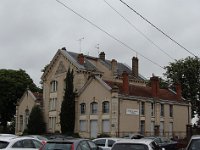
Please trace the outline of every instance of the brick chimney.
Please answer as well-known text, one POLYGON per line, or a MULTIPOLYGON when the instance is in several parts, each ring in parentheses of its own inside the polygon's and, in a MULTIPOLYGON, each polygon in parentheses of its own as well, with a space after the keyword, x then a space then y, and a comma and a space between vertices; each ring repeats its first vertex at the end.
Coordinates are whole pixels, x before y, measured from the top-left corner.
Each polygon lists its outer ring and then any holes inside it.
POLYGON ((99 54, 99 58, 104 61, 105 61, 105 54, 106 53, 102 52, 99 54))
POLYGON ((111 62, 111 69, 114 76, 117 72, 117 61, 114 59, 112 59, 111 62))
POLYGON ((177 100, 181 100, 182 94, 181 84, 180 83, 176 83, 175 86, 176 90, 176 94, 177 100))
POLYGON ((128 74, 125 70, 122 74, 123 80, 122 89, 125 94, 129 94, 129 83, 128 74))
POLYGON ((77 60, 78 58, 78 63, 82 65, 84 64, 84 56, 81 52, 81 54, 78 54, 77 60))
POLYGON ((159 81, 158 77, 154 76, 150 78, 151 83, 152 95, 154 97, 158 97, 159 89, 159 81))
POLYGON ((132 60, 132 74, 134 77, 138 77, 138 58, 137 57, 133 57, 132 60))

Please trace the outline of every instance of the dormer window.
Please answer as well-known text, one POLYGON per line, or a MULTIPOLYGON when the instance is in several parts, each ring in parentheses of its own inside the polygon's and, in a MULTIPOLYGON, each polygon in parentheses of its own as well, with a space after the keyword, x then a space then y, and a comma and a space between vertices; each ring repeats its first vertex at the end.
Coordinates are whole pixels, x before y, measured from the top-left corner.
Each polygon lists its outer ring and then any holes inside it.
POLYGON ((54 79, 51 83, 51 92, 56 92, 57 90, 58 82, 55 80, 54 79))

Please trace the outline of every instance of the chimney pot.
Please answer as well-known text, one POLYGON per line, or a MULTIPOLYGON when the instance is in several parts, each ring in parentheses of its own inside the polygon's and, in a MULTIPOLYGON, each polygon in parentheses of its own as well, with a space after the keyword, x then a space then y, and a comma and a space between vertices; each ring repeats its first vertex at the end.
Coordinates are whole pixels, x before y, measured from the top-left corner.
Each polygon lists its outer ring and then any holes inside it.
POLYGON ((129 94, 129 83, 128 74, 125 70, 122 74, 123 80, 123 86, 122 84, 123 91, 125 94, 129 94))
POLYGON ((181 100, 182 94, 181 84, 180 83, 176 83, 175 85, 176 91, 177 100, 181 100))
POLYGON ((133 57, 132 60, 132 73, 134 77, 138 77, 138 73, 139 75, 138 70, 138 58, 137 57, 133 57))
POLYGON ((154 97, 158 97, 159 89, 159 81, 158 77, 154 76, 150 78, 151 83, 152 95, 154 97))
POLYGON ((104 61, 105 61, 105 54, 106 53, 102 52, 99 54, 99 58, 104 61))
POLYGON ((78 60, 79 64, 83 65, 84 63, 84 56, 81 52, 81 54, 78 54, 78 60))

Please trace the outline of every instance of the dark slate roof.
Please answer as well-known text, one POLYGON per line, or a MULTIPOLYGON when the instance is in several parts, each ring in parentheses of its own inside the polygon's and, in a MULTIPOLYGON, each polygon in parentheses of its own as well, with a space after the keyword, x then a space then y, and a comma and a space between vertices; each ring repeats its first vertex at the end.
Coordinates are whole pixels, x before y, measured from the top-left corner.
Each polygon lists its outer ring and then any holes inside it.
MULTIPOLYGON (((81 66, 85 67, 83 68, 89 71, 96 71, 100 72, 102 70, 97 70, 99 69, 95 67, 90 61, 91 60, 99 61, 100 62, 106 67, 109 69, 111 69, 111 60, 106 60, 104 61, 96 57, 88 56, 89 55, 84 55, 85 59, 85 63, 82 65, 81 66)), ((117 74, 120 75, 124 72, 122 71, 126 71, 131 77, 132 75, 132 71, 130 67, 122 63, 118 62, 117 63, 117 74)), ((77 65, 80 65, 77 60, 78 54, 78 53, 66 51, 76 62, 77 65)), ((145 79, 143 76, 139 75, 140 76, 136 79, 142 80, 146 80, 145 79)))
MULTIPOLYGON (((152 88, 148 86, 143 86, 133 85, 129 85, 129 96, 135 96, 149 98, 153 98, 152 93, 152 88)), ((178 101, 176 95, 176 93, 168 89, 159 89, 158 98, 158 99, 174 101, 178 101)), ((124 95, 122 87, 122 83, 117 83, 108 81, 104 81, 111 87, 114 87, 115 84, 119 89, 119 93, 124 95)))

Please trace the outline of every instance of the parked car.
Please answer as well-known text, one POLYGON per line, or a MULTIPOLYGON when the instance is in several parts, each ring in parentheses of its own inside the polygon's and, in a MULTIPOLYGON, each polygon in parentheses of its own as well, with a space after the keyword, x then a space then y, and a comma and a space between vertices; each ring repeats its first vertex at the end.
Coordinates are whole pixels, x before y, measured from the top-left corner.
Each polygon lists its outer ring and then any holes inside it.
POLYGON ((112 145, 117 141, 118 141, 122 138, 112 138, 107 137, 103 138, 97 138, 93 140, 94 142, 95 143, 104 150, 111 150, 112 145))
POLYGON ((142 134, 129 134, 124 136, 121 138, 130 139, 140 139, 144 137, 142 134))
POLYGON ((156 142, 151 139, 138 139, 134 140, 130 139, 123 139, 125 140, 121 140, 114 143, 116 144, 113 144, 113 146, 111 150, 161 150, 161 149, 157 144, 156 142))
POLYGON ((46 143, 48 139, 46 137, 39 135, 25 135, 28 137, 32 137, 37 139, 43 143, 41 144, 45 144, 46 143))
POLYGON ((9 150, 23 150, 21 149, 26 150, 38 150, 43 144, 38 140, 34 138, 30 137, 3 137, 5 138, 0 138, 0 149, 9 150))
POLYGON ((186 148, 186 150, 200 150, 200 135, 194 135, 190 138, 190 142, 189 140, 187 147, 186 148))
POLYGON ((88 139, 82 139, 66 138, 56 138, 54 139, 49 140, 38 150, 56 150, 54 149, 59 150, 102 150, 101 148, 97 146, 94 142, 88 139))
POLYGON ((177 146, 177 141, 173 141, 165 137, 146 137, 143 139, 151 139, 155 141, 161 148, 165 148, 165 150, 177 150, 178 149, 177 146))
POLYGON ((0 134, 0 137, 17 137, 17 135, 13 134, 0 134))

